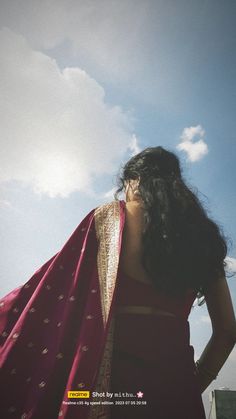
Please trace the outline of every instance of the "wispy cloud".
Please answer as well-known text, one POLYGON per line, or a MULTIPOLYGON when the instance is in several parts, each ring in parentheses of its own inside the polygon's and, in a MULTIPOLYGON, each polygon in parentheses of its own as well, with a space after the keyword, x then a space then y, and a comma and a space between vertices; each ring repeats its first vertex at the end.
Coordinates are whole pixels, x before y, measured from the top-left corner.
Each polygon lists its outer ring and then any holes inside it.
POLYGON ((123 156, 128 150, 131 142, 135 148, 133 132, 133 120, 130 112, 124 112, 121 107, 108 105, 105 100, 105 91, 101 85, 80 68, 66 68, 61 72, 55 60, 40 52, 33 50, 24 38, 6 28, 0 31, 1 67, 0 73, 1 87, 0 105, 4 112, 1 117, 1 132, 2 142, 0 162, 1 167, 0 182, 6 182, 12 180, 18 180, 32 187, 35 192, 53 197, 58 195, 65 197, 75 191, 80 190, 91 191, 93 178, 105 174, 110 174, 123 156))
MULTIPOLYGON (((135 134, 133 134, 130 140, 130 142, 128 146, 128 150, 127 150, 129 155, 128 158, 132 157, 139 153, 141 150, 140 146, 139 148, 138 140, 135 134)), ((113 188, 104 193, 101 198, 109 199, 113 199, 114 198, 114 194, 117 188, 118 187, 113 187, 113 188)), ((121 193, 124 194, 124 192, 121 193)))
POLYGON ((134 135, 136 134, 133 134, 128 147, 129 148, 131 152, 131 156, 133 156, 137 154, 141 151, 141 149, 138 144, 138 140, 136 136, 134 135))
POLYGON ((192 162, 198 161, 199 160, 205 156, 208 152, 208 147, 205 141, 204 142, 205 132, 201 125, 196 125, 198 126, 185 127, 180 137, 181 141, 177 146, 178 150, 186 152, 188 160, 192 162))
POLYGON ((136 73, 146 66, 145 54, 149 45, 143 46, 147 37, 147 30, 149 29, 148 20, 154 10, 141 0, 128 0, 124 2, 105 0, 97 2, 90 1, 44 0, 40 2, 36 0, 22 0, 19 14, 19 0, 11 0, 11 4, 6 0, 1 0, 1 10, 0 23, 25 36, 33 47, 37 49, 50 50, 59 46, 63 46, 63 42, 67 41, 65 55, 82 60, 87 69, 96 68, 96 72, 106 74, 106 79, 127 80, 131 79, 131 74, 136 73))
POLYGON ((114 194, 117 188, 115 187, 113 187, 113 188, 103 194, 102 197, 106 199, 109 199, 114 197, 114 194))
POLYGON ((227 269, 230 273, 235 274, 236 274, 236 259, 232 257, 227 257, 226 256, 225 261, 227 265, 227 269))
POLYGON ((97 1, 85 0, 30 0, 1 0, 0 26, 3 25, 24 36, 29 42, 33 49, 41 50, 54 57, 58 57, 60 63, 69 62, 77 64, 102 83, 115 86, 114 88, 133 95, 133 97, 144 102, 154 104, 161 103, 166 107, 176 106, 180 107, 179 94, 183 94, 183 87, 186 87, 186 81, 183 73, 187 75, 186 70, 188 66, 183 64, 179 57, 178 49, 173 53, 172 31, 174 27, 169 31, 169 19, 176 19, 179 13, 183 19, 181 8, 175 4, 171 10, 159 1, 128 0, 122 1, 101 0, 97 1))
POLYGON ((1 199, 0 202, 0 208, 9 208, 9 209, 13 208, 13 207, 12 203, 8 200, 1 199))
POLYGON ((22 215, 22 211, 14 204, 7 199, 0 199, 0 210, 4 211, 4 210, 13 212, 14 213, 18 215, 22 215))
POLYGON ((202 325, 204 323, 206 326, 211 324, 211 320, 209 314, 205 313, 207 314, 200 314, 202 315, 198 314, 198 316, 193 320, 195 321, 193 321, 195 325, 202 325))

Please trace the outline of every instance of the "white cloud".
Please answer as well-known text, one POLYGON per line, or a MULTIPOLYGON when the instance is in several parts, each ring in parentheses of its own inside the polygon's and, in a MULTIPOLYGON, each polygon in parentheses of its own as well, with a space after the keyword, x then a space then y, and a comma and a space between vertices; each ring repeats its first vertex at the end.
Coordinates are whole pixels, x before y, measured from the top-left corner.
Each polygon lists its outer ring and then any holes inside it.
MULTIPOLYGON (((138 140, 135 134, 133 134, 130 140, 130 142, 128 146, 128 151, 132 152, 130 154, 129 152, 128 158, 132 157, 139 153, 141 150, 141 149, 138 144, 138 140)), ((104 193, 103 194, 101 198, 109 199, 113 199, 114 198, 114 194, 117 188, 118 187, 113 187, 113 188, 104 193)), ((125 199, 125 197, 124 190, 121 194, 120 199, 125 199)))
POLYGON ((227 267, 226 267, 229 272, 235 274, 236 272, 236 259, 232 257, 226 257, 225 260, 226 264, 227 262, 227 267))
POLYGON ((153 105, 161 104, 167 108, 169 113, 172 107, 179 109, 184 103, 183 91, 185 91, 188 80, 188 64, 183 65, 178 49, 173 52, 173 44, 172 40, 175 30, 175 25, 170 28, 169 21, 180 14, 182 20, 182 14, 179 6, 173 5, 171 10, 159 1, 128 0, 122 1, 98 0, 9 0, 0 0, 0 27, 3 25, 24 36, 28 41, 33 49, 41 50, 56 58, 61 68, 70 63, 84 69, 104 86, 113 86, 113 92, 117 91, 136 100, 153 105), (180 104, 179 99, 180 93, 183 99, 180 104))
POLYGON ((114 187, 108 191, 104 193, 102 197, 108 199, 112 199, 114 198, 114 194, 117 188, 115 187, 114 187))
POLYGON ((34 48, 51 50, 67 41, 67 54, 79 58, 80 62, 86 63, 86 68, 96 67, 96 71, 104 72, 106 77, 126 80, 130 80, 130 74, 139 71, 147 65, 144 54, 148 47, 146 42, 146 49, 143 46, 147 37, 148 21, 153 11, 151 7, 141 0, 128 0, 124 2, 105 0, 97 2, 86 0, 81 1, 51 0, 21 0, 20 5, 18 0, 1 0, 1 13, 0 22, 25 36, 34 48))
POLYGON ((91 187, 93 178, 113 171, 132 141, 133 121, 130 111, 126 113, 118 106, 112 106, 105 103, 105 90, 84 71, 79 68, 66 68, 61 72, 55 60, 40 52, 33 50, 22 36, 17 35, 5 27, 0 33, 1 64, 0 77, 0 87, 1 91, 0 104, 2 109, 1 118, 1 133, 0 182, 6 182, 12 180, 17 180, 32 186, 35 192, 46 194, 51 197, 59 195, 64 197, 77 190, 88 191, 91 187))
POLYGON ((178 150, 186 152, 188 160, 192 162, 198 161, 199 160, 205 156, 208 152, 208 147, 205 141, 204 140, 205 132, 201 125, 197 125, 197 126, 186 127, 183 131, 181 137, 180 136, 181 141, 177 146, 178 150), (197 136, 197 140, 193 141, 197 136))
POLYGON ((133 156, 139 153, 141 150, 138 144, 138 140, 136 136, 134 135, 136 134, 133 134, 128 148, 129 148, 131 152, 131 156, 133 156))
POLYGON ((4 199, 0 200, 0 208, 13 208, 13 207, 10 201, 9 200, 5 200, 4 199))
POLYGON ((14 204, 8 200, 6 199, 0 199, 0 210, 4 210, 11 211, 18 215, 22 215, 22 211, 14 204))
POLYGON ((183 132, 181 136, 182 141, 192 141, 196 135, 197 136, 203 137, 205 135, 205 131, 204 130, 201 126, 202 125, 196 125, 198 126, 193 126, 184 128, 183 132))

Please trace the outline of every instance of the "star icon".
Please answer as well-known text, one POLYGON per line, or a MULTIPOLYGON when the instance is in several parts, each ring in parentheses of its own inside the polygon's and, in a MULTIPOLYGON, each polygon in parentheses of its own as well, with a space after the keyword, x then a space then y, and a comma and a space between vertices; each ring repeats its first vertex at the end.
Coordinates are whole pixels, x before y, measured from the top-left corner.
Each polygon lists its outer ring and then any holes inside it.
POLYGON ((143 394, 140 390, 137 394, 138 398, 142 398, 144 393, 143 394))

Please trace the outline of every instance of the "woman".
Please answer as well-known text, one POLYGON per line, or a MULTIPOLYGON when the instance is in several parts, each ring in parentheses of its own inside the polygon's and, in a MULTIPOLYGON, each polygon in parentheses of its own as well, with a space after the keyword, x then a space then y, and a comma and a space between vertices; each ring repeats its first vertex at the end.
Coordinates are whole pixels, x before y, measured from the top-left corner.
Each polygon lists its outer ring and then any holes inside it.
POLYGON ((146 149, 134 157, 124 166, 120 181, 119 192, 126 188, 126 219, 120 259, 120 287, 118 291, 112 377, 114 390, 136 389, 140 387, 148 400, 147 406, 142 406, 138 409, 113 407, 112 418, 126 417, 175 418, 206 418, 200 395, 217 375, 234 346, 236 337, 235 318, 229 291, 224 273, 224 261, 227 251, 226 244, 215 223, 209 219, 197 198, 184 182, 177 157, 160 147, 146 149), (212 323, 213 335, 195 366, 193 360, 193 347, 189 345, 189 325, 187 319, 196 296, 204 295, 212 323))
POLYGON ((224 274, 224 259, 226 255, 226 244, 217 227, 206 215, 196 197, 183 182, 177 157, 161 147, 147 148, 129 160, 124 168, 118 193, 125 188, 127 202, 116 200, 92 210, 78 226, 61 250, 36 271, 26 284, 12 291, 0 301, 1 312, 1 397, 1 417, 64 419, 123 418, 200 419, 205 418, 201 395, 221 368, 235 344, 235 319, 231 300, 224 274), (189 343, 189 326, 187 318, 196 295, 204 295, 212 321, 213 331, 212 337, 197 364, 194 363, 194 349, 189 343), (79 390, 83 395, 89 398, 76 398, 79 390), (68 391, 74 391, 73 398, 69 397, 68 391))

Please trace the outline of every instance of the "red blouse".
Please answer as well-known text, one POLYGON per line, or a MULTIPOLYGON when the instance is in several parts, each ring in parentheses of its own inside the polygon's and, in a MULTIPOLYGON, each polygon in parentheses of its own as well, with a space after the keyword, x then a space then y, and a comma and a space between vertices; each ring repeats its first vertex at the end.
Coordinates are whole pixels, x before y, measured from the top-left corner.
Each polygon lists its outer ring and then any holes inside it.
POLYGON ((125 273, 119 268, 118 273, 118 283, 116 299, 116 307, 135 305, 154 307, 158 309, 172 313, 179 317, 183 318, 187 320, 191 310, 191 308, 196 297, 196 291, 189 289, 183 298, 176 298, 157 291, 152 283, 145 283, 131 277, 125 273))

